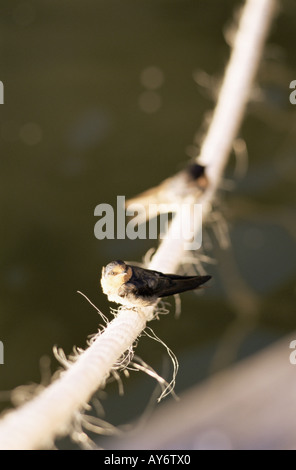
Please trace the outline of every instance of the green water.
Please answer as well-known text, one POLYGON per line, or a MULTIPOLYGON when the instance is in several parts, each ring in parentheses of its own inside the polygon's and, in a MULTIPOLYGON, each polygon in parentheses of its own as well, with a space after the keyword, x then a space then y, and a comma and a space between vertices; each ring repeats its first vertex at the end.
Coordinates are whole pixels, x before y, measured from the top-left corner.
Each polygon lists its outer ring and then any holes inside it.
MULTIPOLYGON (((52 372, 58 367, 51 352, 55 343, 70 353, 73 345, 84 347, 88 335, 97 331, 98 315, 76 291, 83 292, 107 315, 108 303, 99 286, 101 266, 114 259, 120 258, 139 262, 156 241, 142 240, 97 240, 94 235, 94 208, 101 203, 115 204, 117 195, 132 196, 154 185, 183 167, 207 111, 214 107, 210 91, 199 86, 194 79, 200 69, 219 81, 230 52, 222 33, 239 1, 217 0, 112 0, 52 1, 0 1, 0 35, 1 80, 4 84, 5 104, 0 106, 0 133, 1 145, 0 168, 0 338, 4 346, 4 365, 0 365, 0 389, 6 391, 22 384, 40 381, 39 359, 44 355, 52 357, 52 372), (153 65, 161 78, 152 91, 143 78, 143 72, 153 65)), ((212 372, 262 348, 295 327, 295 264, 296 107, 289 103, 289 83, 296 78, 295 34, 296 4, 286 0, 272 30, 258 76, 261 93, 250 103, 241 133, 248 147, 249 163, 246 174, 240 179, 234 177, 235 159, 231 158, 226 177, 235 181, 234 190, 225 193, 221 200, 221 213, 228 222, 232 248, 222 251, 211 228, 203 237, 213 245, 206 253, 217 263, 203 266, 213 277, 211 287, 198 296, 191 293, 182 296, 182 317, 175 320, 173 303, 170 314, 153 323, 154 330, 175 352, 181 364, 176 387, 177 392, 197 383, 212 372)), ((124 383, 126 395, 119 398, 117 386, 110 384, 103 402, 109 421, 116 423, 125 422, 141 413, 148 401, 155 384, 140 373, 133 373, 124 383)), ((136 353, 169 379, 171 373, 164 349, 148 339, 142 339, 136 353)))

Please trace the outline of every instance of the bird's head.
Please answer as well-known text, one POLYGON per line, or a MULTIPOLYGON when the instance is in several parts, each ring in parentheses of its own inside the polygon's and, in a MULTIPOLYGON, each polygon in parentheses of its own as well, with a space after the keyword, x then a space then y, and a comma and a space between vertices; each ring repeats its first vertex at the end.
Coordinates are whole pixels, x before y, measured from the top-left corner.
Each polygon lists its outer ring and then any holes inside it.
POLYGON ((110 262, 106 267, 103 267, 102 271, 101 282, 104 293, 109 293, 118 290, 122 284, 126 283, 131 278, 132 274, 132 268, 125 263, 124 261, 120 260, 110 262))

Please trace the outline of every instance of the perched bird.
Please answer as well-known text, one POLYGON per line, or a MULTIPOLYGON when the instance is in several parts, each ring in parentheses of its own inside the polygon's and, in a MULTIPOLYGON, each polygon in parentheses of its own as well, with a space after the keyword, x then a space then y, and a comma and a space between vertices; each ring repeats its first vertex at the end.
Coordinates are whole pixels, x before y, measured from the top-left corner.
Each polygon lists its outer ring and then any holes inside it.
POLYGON ((175 204, 178 204, 183 201, 188 197, 193 196, 197 200, 201 197, 208 186, 208 180, 206 174, 205 167, 194 162, 187 165, 185 169, 166 179, 157 186, 145 191, 131 199, 127 200, 125 204, 126 208, 131 207, 134 205, 142 205, 145 209, 145 220, 141 220, 141 215, 138 215, 138 222, 143 223, 149 218, 155 217, 164 211, 165 212, 174 212, 175 208, 175 204), (153 205, 155 206, 153 212, 153 205))
POLYGON ((148 306, 153 304, 159 298, 168 296, 195 289, 212 278, 208 275, 202 276, 184 276, 172 274, 164 274, 160 272, 126 264, 124 261, 118 260, 110 263, 102 269, 101 285, 104 293, 108 296, 108 300, 110 301, 129 306, 148 306))

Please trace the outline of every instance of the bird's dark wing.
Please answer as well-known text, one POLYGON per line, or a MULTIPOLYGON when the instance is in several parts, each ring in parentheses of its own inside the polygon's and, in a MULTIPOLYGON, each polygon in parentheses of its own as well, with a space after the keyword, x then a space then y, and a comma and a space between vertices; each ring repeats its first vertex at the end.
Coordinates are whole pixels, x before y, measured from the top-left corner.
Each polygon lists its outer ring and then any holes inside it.
POLYGON ((192 290, 197 288, 201 285, 208 281, 212 276, 180 276, 176 277, 172 275, 167 275, 159 278, 157 289, 157 297, 164 297, 187 291, 188 290, 192 290))
POLYGON ((142 296, 151 296, 164 297, 190 290, 195 289, 209 280, 212 276, 184 276, 172 274, 164 274, 160 272, 136 267, 133 267, 133 276, 127 284, 132 284, 133 293, 142 296))

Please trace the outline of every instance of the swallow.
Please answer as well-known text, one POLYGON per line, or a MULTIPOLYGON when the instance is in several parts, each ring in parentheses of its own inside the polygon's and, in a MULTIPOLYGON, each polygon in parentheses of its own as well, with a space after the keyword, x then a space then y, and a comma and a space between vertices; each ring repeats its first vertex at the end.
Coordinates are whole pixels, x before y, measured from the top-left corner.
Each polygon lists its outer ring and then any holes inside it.
POLYGON ((103 292, 107 295, 109 301, 128 306, 134 306, 143 307, 152 305, 160 298, 165 297, 187 291, 196 289, 201 285, 207 282, 212 277, 208 275, 202 276, 185 276, 172 274, 168 274, 131 265, 126 264, 125 261, 117 260, 110 263, 102 269, 101 284, 103 292))
MULTIPOLYGON (((174 175, 166 179, 157 186, 143 192, 131 199, 127 200, 125 206, 127 207, 140 204, 145 207, 145 215, 151 218, 155 217, 161 213, 161 210, 175 211, 174 204, 184 201, 188 197, 193 195, 196 201, 201 197, 208 186, 208 179, 206 175, 205 167, 194 162, 187 165, 187 167, 174 175), (153 213, 152 208, 152 204, 159 206, 154 209, 158 212, 153 213)), ((143 223, 147 220, 143 220, 138 223, 143 223)))

